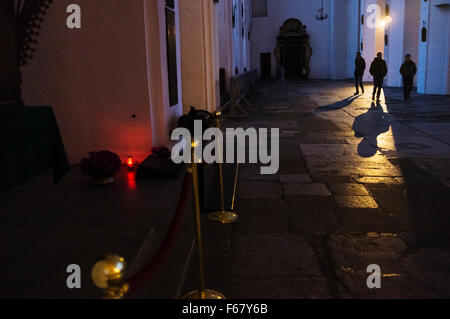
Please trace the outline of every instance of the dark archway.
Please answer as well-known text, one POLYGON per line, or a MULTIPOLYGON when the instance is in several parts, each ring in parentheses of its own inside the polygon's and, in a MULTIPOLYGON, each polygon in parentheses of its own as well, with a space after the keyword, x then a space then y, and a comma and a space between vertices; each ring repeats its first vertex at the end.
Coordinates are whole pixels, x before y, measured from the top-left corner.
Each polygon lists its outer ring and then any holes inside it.
POLYGON ((280 29, 280 33, 277 39, 277 46, 275 50, 275 56, 277 60, 278 71, 278 75, 281 76, 283 71, 286 78, 290 80, 301 79, 308 79, 310 72, 310 67, 309 67, 312 50, 309 43, 309 36, 306 31, 307 28, 300 20, 292 18, 285 21, 283 25, 280 29))

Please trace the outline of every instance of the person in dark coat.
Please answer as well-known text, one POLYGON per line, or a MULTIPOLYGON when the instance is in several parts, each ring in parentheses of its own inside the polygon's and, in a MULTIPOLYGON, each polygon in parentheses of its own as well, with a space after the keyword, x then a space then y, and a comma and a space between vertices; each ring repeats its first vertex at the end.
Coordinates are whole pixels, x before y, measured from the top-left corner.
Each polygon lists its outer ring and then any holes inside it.
POLYGON ((414 77, 417 71, 417 69, 416 65, 411 59, 411 55, 410 54, 406 55, 405 60, 400 69, 400 72, 403 78, 404 94, 404 99, 407 100, 410 96, 410 94, 412 90, 414 81, 414 77))
POLYGON ((374 87, 372 95, 372 100, 375 100, 375 95, 377 92, 377 102, 380 102, 380 98, 381 92, 383 85, 384 78, 387 74, 388 71, 387 66, 385 60, 382 59, 382 54, 383 53, 379 52, 374 60, 371 65, 370 69, 370 73, 373 77, 374 81, 374 87))
POLYGON ((364 73, 366 68, 366 64, 365 59, 361 57, 361 52, 357 52, 355 62, 355 72, 354 70, 355 82, 356 90, 355 95, 359 95, 359 86, 361 87, 362 93, 364 93, 363 78, 364 73))

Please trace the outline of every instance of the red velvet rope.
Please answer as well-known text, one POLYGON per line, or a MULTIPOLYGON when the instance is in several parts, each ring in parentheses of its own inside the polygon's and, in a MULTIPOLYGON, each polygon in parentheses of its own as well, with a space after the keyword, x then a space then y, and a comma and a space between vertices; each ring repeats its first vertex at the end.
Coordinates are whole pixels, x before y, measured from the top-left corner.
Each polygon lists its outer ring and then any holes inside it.
POLYGON ((149 281, 164 263, 167 259, 175 240, 181 225, 183 215, 187 201, 190 187, 192 182, 192 173, 186 172, 184 177, 180 196, 176 210, 169 229, 164 240, 154 258, 136 274, 129 278, 127 282, 130 285, 129 289, 129 293, 132 293, 145 283, 149 281))

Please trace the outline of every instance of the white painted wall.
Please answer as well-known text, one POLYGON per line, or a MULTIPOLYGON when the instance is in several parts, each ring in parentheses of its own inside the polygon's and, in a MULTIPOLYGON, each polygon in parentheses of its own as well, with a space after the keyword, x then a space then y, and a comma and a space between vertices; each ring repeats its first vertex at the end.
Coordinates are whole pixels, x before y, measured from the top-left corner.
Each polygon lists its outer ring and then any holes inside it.
POLYGON ((219 64, 220 68, 225 68, 229 72, 232 66, 232 52, 230 55, 230 48, 232 48, 231 23, 231 0, 224 0, 216 4, 216 20, 218 24, 219 50, 219 64))
MULTIPOLYGON (((181 104, 170 107, 168 95, 164 1, 145 0, 141 1, 113 0, 81 0, 77 2, 82 10, 82 30, 69 30, 66 26, 66 7, 73 1, 61 0, 53 3, 40 34, 35 58, 23 70, 24 85, 23 90, 24 99, 27 105, 51 105, 55 113, 70 162, 77 163, 91 151, 106 149, 118 153, 123 160, 130 154, 139 162, 149 155, 152 146, 167 144, 170 129, 181 112, 181 104)), ((179 86, 179 101, 182 99, 180 81, 179 86)))
MULTIPOLYGON (((232 17, 232 8, 233 0, 223 0, 216 4, 216 20, 218 25, 219 49, 219 68, 225 68, 226 72, 226 78, 228 79, 234 75, 233 48, 233 40, 232 17)), ((229 89, 229 82, 227 79, 226 84, 226 88, 229 89)))
POLYGON ((179 12, 178 1, 175 1, 177 50, 178 54, 177 62, 178 76, 178 104, 170 106, 169 97, 166 37, 165 0, 144 0, 145 25, 146 43, 148 88, 150 98, 152 126, 153 145, 157 146, 168 145, 170 137, 170 131, 176 127, 177 120, 182 114, 182 98, 181 55, 180 33, 179 12))
POLYGON ((51 105, 56 115, 70 162, 77 163, 91 151, 107 149, 117 153, 124 159, 131 154, 138 160, 142 160, 148 155, 153 143, 148 84, 144 6, 142 1, 110 0, 99 0, 95 1, 81 0, 77 1, 82 10, 82 30, 69 30, 66 26, 66 7, 73 1, 62 0, 54 2, 47 16, 40 35, 35 58, 23 70, 23 96, 27 105, 51 105), (137 118, 131 118, 134 113, 137 118))
POLYGON ((426 87, 426 78, 427 72, 426 72, 428 65, 427 66, 428 60, 428 42, 421 42, 421 31, 423 27, 426 27, 428 31, 427 34, 429 34, 429 23, 428 25, 429 17, 429 8, 430 2, 421 1, 420 18, 419 28, 418 35, 418 61, 417 84, 417 91, 420 93, 425 93, 426 87))
POLYGON ((232 0, 232 9, 231 14, 235 16, 235 26, 232 30, 233 62, 233 75, 236 75, 236 67, 239 74, 244 73, 244 70, 250 71, 251 67, 250 60, 250 42, 248 38, 248 33, 252 25, 252 13, 251 0, 232 0), (244 30, 244 34, 242 37, 242 30, 244 30))
POLYGON ((276 77, 277 67, 274 55, 280 28, 287 19, 292 18, 298 19, 307 27, 307 31, 310 36, 310 45, 313 51, 310 63, 311 72, 310 79, 341 79, 353 76, 353 69, 354 57, 357 50, 358 17, 351 17, 351 12, 358 12, 358 2, 351 0, 324 0, 325 12, 329 14, 329 19, 322 21, 315 20, 315 16, 321 5, 321 1, 313 0, 268 0, 268 17, 254 17, 251 44, 251 59, 252 69, 256 68, 260 73, 260 53, 272 53, 272 76, 276 77))
POLYGON ((402 78, 399 72, 401 65, 404 60, 404 36, 407 31, 404 24, 405 16, 405 0, 390 0, 386 2, 390 5, 390 17, 392 18, 392 22, 385 27, 385 34, 388 35, 388 45, 385 45, 385 57, 389 71, 386 80, 386 85, 389 86, 398 87, 402 85, 402 78))
POLYGON ((361 25, 360 12, 360 8, 359 6, 360 0, 350 0, 350 3, 348 7, 348 23, 347 27, 348 37, 348 44, 347 71, 347 78, 354 78, 354 67, 355 69, 354 61, 356 57, 356 52, 360 51, 360 31, 361 25))
POLYGON ((188 112, 191 105, 199 109, 204 109, 210 111, 215 111, 218 107, 220 102, 219 89, 219 30, 217 20, 217 14, 215 4, 211 1, 203 1, 179 0, 180 14, 181 52, 182 87, 183 91, 183 109, 184 113, 188 112))
POLYGON ((448 73, 449 63, 448 65, 450 45, 449 44, 450 14, 450 6, 444 6, 440 7, 435 5, 437 1, 430 0, 429 27, 428 47, 425 92, 427 94, 450 94, 448 90, 448 73))
MULTIPOLYGON (((447 63, 447 94, 450 94, 450 52, 448 52, 447 63)), ((449 44, 450 46, 450 32, 448 32, 448 37, 447 41, 449 44)))
POLYGON ((417 86, 419 93, 428 94, 450 94, 449 85, 449 69, 450 65, 449 61, 450 41, 450 6, 446 5, 442 6, 442 1, 436 0, 431 0, 427 2, 421 2, 421 17, 419 27, 419 65, 417 86), (420 42, 421 30, 424 25, 428 31, 427 42, 420 42))
POLYGON ((377 52, 381 52, 384 53, 385 46, 384 45, 384 35, 385 29, 380 27, 371 28, 368 24, 369 16, 372 15, 372 11, 369 10, 371 5, 378 5, 380 9, 379 16, 377 20, 377 26, 381 18, 385 16, 385 0, 361 0, 361 9, 364 16, 364 24, 361 33, 363 45, 362 56, 366 60, 367 68, 363 78, 364 81, 372 81, 373 79, 369 72, 370 65, 376 56, 377 52))
POLYGON ((330 20, 330 28, 329 32, 330 36, 330 64, 329 62, 330 70, 330 79, 344 79, 348 77, 349 54, 350 32, 348 27, 349 9, 351 5, 351 0, 331 0, 330 20), (342 27, 344 22, 347 27, 342 27), (339 33, 335 31, 339 29, 339 33))
MULTIPOLYGON (((268 0, 268 17, 258 18, 253 18, 253 27, 251 43, 252 48, 251 53, 252 68, 256 68, 260 73, 260 57, 261 53, 271 53, 272 59, 272 76, 276 77, 277 67, 274 53, 277 43, 277 37, 279 34, 280 28, 287 19, 292 18, 297 18, 307 27, 307 31, 310 36, 310 45, 313 50, 310 65, 311 71, 310 78, 315 79, 319 79, 330 78, 330 19, 321 22, 314 19, 315 15, 320 5, 319 1, 315 0, 285 0, 281 1, 275 0, 268 0)), ((330 15, 330 0, 324 0, 325 11, 330 15)))
MULTIPOLYGON (((421 5, 420 1, 413 1, 403 0, 408 4, 405 8, 404 15, 404 26, 403 49, 403 57, 407 54, 411 54, 411 58, 416 64, 419 69, 418 51, 419 43, 420 15, 420 9, 421 5)), ((415 78, 415 83, 417 83, 417 74, 415 78)))

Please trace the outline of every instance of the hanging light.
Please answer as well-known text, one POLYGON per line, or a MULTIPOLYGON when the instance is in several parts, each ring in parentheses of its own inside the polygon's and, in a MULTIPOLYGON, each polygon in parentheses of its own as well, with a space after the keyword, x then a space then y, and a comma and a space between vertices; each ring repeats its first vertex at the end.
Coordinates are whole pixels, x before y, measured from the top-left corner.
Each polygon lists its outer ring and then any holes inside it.
POLYGON ((323 0, 322 1, 322 5, 320 9, 318 9, 318 13, 316 14, 315 19, 321 21, 326 20, 328 18, 328 14, 324 13, 324 11, 323 0))

